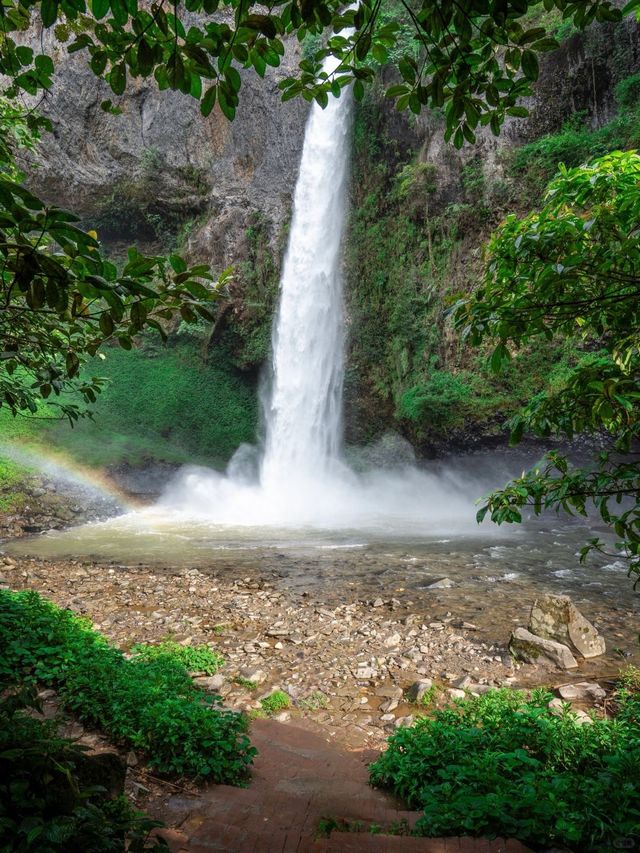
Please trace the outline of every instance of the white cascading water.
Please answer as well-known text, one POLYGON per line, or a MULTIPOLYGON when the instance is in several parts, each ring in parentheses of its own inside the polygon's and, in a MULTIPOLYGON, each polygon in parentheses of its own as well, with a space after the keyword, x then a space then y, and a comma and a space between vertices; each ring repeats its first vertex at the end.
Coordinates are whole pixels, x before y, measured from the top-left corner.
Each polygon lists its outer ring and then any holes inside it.
MULTIPOLYGON (((350 139, 351 93, 345 90, 339 99, 330 98, 324 110, 314 103, 308 120, 295 196, 290 238, 281 279, 280 302, 272 337, 273 353, 270 382, 263 406, 265 442, 261 456, 257 449, 243 444, 231 461, 225 475, 203 468, 185 467, 156 507, 159 514, 168 510, 225 530, 248 528, 355 530, 387 534, 424 533, 473 528, 473 495, 482 494, 484 487, 452 472, 435 474, 416 469, 411 447, 399 440, 404 461, 392 468, 376 465, 376 448, 370 454, 364 473, 356 474, 342 459, 342 391, 344 371, 344 317, 341 271, 341 246, 344 230, 350 139)), ((332 72, 334 60, 329 57, 324 70, 332 72)))
MULTIPOLYGON (((333 475, 341 444, 341 407, 344 366, 344 331, 341 265, 341 244, 344 227, 351 102, 351 94, 347 91, 338 99, 331 98, 324 111, 314 103, 308 122, 295 194, 290 237, 282 274, 280 302, 273 334, 273 372, 270 393, 265 409, 266 442, 260 473, 261 484, 266 491, 295 490, 333 475)), ((332 65, 324 66, 330 73, 338 63, 331 57, 332 65)))

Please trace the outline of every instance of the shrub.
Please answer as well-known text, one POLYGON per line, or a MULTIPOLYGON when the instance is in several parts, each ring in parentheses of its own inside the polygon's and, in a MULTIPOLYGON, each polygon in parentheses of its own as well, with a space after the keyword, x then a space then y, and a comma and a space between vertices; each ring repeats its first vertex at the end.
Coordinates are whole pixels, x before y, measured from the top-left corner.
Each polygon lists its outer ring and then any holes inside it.
POLYGON ((18 693, 5 693, 0 700, 0 851, 10 853, 123 853, 126 843, 129 853, 140 853, 150 847, 168 849, 160 839, 149 839, 149 831, 158 824, 133 811, 123 796, 109 799, 105 790, 97 786, 88 786, 83 781, 84 752, 81 747, 57 735, 55 722, 30 716, 38 707, 32 692, 24 690, 18 693))
POLYGON ((443 428, 451 424, 459 424, 468 412, 470 400, 473 394, 473 387, 466 381, 467 377, 460 377, 447 371, 434 370, 428 381, 410 388, 402 396, 399 403, 398 412, 400 416, 416 423, 426 420, 435 427, 443 428))
POLYGON ((459 702, 453 707, 419 719, 412 727, 400 729, 390 737, 387 750, 371 767, 371 783, 390 788, 412 808, 425 810, 415 829, 424 836, 477 835, 516 837, 529 845, 565 845, 580 852, 608 850, 614 841, 637 842, 640 838, 640 698, 629 693, 621 694, 619 715, 613 720, 594 720, 592 724, 580 725, 567 707, 558 717, 547 707, 552 695, 538 690, 528 700, 523 692, 502 690, 459 702))
POLYGON ((137 659, 150 661, 167 656, 178 661, 190 672, 200 672, 210 675, 215 674, 224 664, 223 657, 205 645, 190 646, 181 644, 173 640, 167 639, 158 644, 138 644, 132 647, 131 652, 137 659))
POLYGON ((255 751, 250 745, 246 732, 246 719, 240 715, 220 709, 218 697, 207 694, 194 686, 183 663, 168 653, 148 658, 141 656, 128 660, 103 637, 91 629, 88 622, 46 601, 34 592, 0 591, 0 647, 4 648, 0 662, 0 682, 30 681, 43 683, 56 689, 63 705, 85 722, 99 727, 117 742, 146 752, 150 766, 160 772, 206 778, 219 783, 236 784, 244 782, 255 751))

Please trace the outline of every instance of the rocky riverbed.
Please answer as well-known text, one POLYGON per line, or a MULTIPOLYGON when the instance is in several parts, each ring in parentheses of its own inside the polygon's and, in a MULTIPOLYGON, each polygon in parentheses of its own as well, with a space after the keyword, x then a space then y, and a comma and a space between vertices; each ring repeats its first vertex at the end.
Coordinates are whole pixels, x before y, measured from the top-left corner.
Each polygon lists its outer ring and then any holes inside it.
MULTIPOLYGON (((282 590, 277 573, 268 571, 234 579, 217 577, 198 568, 174 567, 122 566, 91 561, 48 561, 43 559, 3 557, 1 583, 14 589, 32 588, 62 606, 89 617, 97 628, 125 651, 138 642, 151 643, 169 637, 186 644, 206 643, 223 655, 226 664, 217 675, 199 679, 202 685, 220 693, 228 706, 260 714, 260 700, 277 688, 291 697, 291 707, 281 712, 280 719, 307 718, 322 726, 328 737, 349 745, 379 747, 396 726, 409 724, 427 701, 442 704, 467 692, 480 693, 495 687, 542 684, 553 688, 585 680, 585 667, 570 674, 541 664, 514 663, 507 650, 508 634, 502 643, 488 640, 486 628, 459 617, 453 608, 437 618, 407 597, 346 597, 342 603, 329 605, 310 593, 282 590)), ((589 706, 601 702, 601 694, 591 692, 582 697, 589 706)))

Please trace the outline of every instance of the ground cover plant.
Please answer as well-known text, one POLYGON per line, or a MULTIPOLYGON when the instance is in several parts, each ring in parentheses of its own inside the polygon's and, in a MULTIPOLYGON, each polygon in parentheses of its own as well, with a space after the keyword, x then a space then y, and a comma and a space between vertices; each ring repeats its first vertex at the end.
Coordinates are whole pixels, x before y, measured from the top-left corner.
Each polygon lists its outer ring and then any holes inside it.
POLYGON ((0 853, 88 853, 121 853, 126 848, 131 853, 137 853, 149 849, 168 849, 160 838, 150 838, 149 833, 158 824, 134 811, 123 796, 109 797, 105 788, 87 783, 83 769, 86 755, 80 746, 58 735, 55 721, 38 718, 32 715, 40 709, 33 690, 24 689, 16 692, 7 691, 0 700, 0 853))
POLYGON ((615 845, 635 846, 640 839, 640 694, 633 690, 634 679, 629 679, 618 692, 618 711, 614 719, 596 719, 590 724, 580 724, 567 705, 559 715, 547 707, 552 695, 541 689, 528 696, 522 691, 502 690, 456 702, 454 706, 419 718, 412 727, 398 729, 390 738, 386 752, 371 766, 371 783, 391 789, 412 808, 425 811, 416 828, 416 834, 427 836, 469 835, 515 837, 530 845, 564 846, 582 853, 615 849, 615 845))
POLYGON ((137 644, 131 648, 131 652, 136 659, 151 661, 168 656, 178 661, 190 672, 199 672, 209 675, 215 674, 225 662, 222 656, 205 645, 183 645, 171 639, 167 639, 157 644, 137 644))
POLYGON ((150 658, 140 655, 128 660, 102 636, 92 630, 88 622, 48 602, 32 591, 14 592, 3 590, 0 594, 0 646, 3 650, 0 666, 0 683, 41 683, 56 689, 61 704, 85 723, 97 726, 116 742, 145 752, 150 766, 158 772, 206 779, 223 784, 241 784, 246 780, 255 750, 250 744, 246 731, 247 723, 243 716, 221 709, 219 697, 210 695, 195 687, 183 663, 170 652, 150 658))

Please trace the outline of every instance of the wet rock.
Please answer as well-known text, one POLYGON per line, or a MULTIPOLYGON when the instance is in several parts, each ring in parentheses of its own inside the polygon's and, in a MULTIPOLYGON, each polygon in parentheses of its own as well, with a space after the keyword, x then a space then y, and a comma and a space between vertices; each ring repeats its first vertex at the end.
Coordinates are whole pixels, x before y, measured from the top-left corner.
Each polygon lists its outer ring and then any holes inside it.
POLYGON ((581 614, 568 596, 558 595, 544 595, 535 601, 532 608, 529 623, 529 630, 535 635, 564 644, 580 654, 587 659, 604 654, 606 650, 605 641, 594 626, 581 614))
POLYGON ((414 703, 420 703, 425 695, 433 686, 433 681, 430 679, 423 679, 413 683, 408 689, 406 695, 408 701, 414 703))
POLYGON ((548 662, 565 669, 577 668, 578 664, 570 649, 561 643, 535 635, 526 629, 520 627, 515 629, 510 639, 509 648, 515 658, 531 664, 548 662))
POLYGON ((380 705, 380 709, 384 714, 388 714, 393 711, 398 707, 399 703, 399 699, 394 698, 388 700, 384 702, 380 705))
POLYGON ((449 578, 445 577, 446 578, 439 579, 427 585, 426 589, 445 589, 452 588, 456 586, 455 582, 449 578))
POLYGON ((570 701, 579 700, 597 700, 605 698, 606 692, 599 684, 588 682, 581 682, 574 684, 562 685, 558 690, 559 695, 563 700, 570 701))

